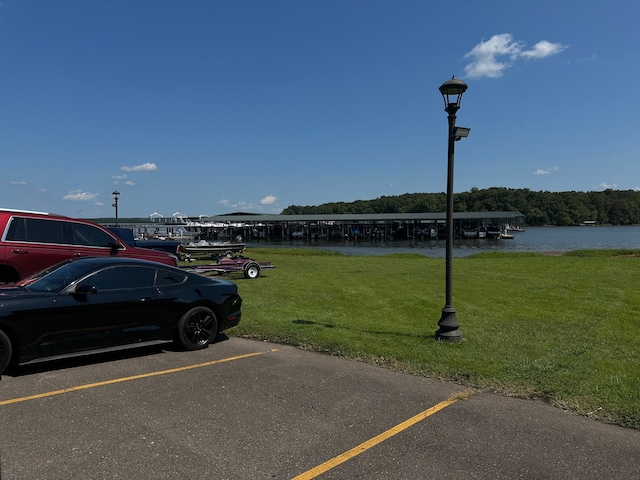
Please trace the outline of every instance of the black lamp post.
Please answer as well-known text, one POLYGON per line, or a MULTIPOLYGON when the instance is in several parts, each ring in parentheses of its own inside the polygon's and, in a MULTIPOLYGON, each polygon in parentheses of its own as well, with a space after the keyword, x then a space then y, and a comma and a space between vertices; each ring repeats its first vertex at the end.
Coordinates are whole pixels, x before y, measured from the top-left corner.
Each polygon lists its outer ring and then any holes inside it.
POLYGON ((121 193, 116 190, 112 192, 112 193, 115 203, 112 204, 113 207, 115 207, 115 225, 117 228, 118 224, 118 201, 120 194, 121 193))
POLYGON ((455 309, 452 305, 452 266, 454 231, 453 212, 453 202, 454 192, 453 188, 454 172, 454 149, 455 141, 467 136, 470 129, 456 126, 456 114, 459 109, 462 96, 469 86, 454 77, 442 84, 439 88, 445 102, 445 110, 448 114, 448 164, 447 177, 446 244, 446 301, 438 324, 439 328, 436 332, 436 340, 461 341, 463 335, 459 328, 460 324, 457 318, 455 309))

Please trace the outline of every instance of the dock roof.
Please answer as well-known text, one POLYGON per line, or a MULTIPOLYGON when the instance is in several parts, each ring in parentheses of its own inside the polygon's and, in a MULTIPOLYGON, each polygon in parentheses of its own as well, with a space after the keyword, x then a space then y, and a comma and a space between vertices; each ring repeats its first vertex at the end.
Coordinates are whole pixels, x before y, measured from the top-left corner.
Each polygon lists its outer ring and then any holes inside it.
MULTIPOLYGON (((245 214, 239 213, 211 216, 206 218, 207 221, 220 222, 254 222, 267 223, 272 222, 276 223, 291 222, 376 222, 395 221, 399 222, 406 221, 441 221, 446 220, 446 212, 429 212, 425 213, 390 213, 344 214, 307 214, 293 215, 271 214, 245 214)), ((524 220, 524 215, 517 211, 495 211, 491 212, 453 212, 454 220, 480 221, 485 220, 524 220)))

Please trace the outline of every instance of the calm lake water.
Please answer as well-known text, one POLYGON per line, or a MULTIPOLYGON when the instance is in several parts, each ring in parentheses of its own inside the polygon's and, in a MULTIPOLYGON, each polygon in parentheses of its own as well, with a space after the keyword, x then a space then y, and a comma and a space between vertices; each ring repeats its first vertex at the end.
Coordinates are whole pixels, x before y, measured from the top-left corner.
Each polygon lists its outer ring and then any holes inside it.
MULTIPOLYGON (((514 239, 506 240, 490 240, 486 239, 454 240, 454 257, 461 257, 484 251, 531 251, 535 252, 564 251, 587 249, 618 249, 623 248, 640 249, 640 226, 602 226, 598 227, 529 227, 523 232, 513 232, 514 239)), ((348 242, 332 240, 296 240, 284 241, 262 240, 247 240, 247 247, 296 248, 313 248, 336 251, 349 255, 382 255, 401 252, 422 254, 431 257, 445 257, 445 240, 386 240, 376 239, 374 240, 349 240, 348 242)))

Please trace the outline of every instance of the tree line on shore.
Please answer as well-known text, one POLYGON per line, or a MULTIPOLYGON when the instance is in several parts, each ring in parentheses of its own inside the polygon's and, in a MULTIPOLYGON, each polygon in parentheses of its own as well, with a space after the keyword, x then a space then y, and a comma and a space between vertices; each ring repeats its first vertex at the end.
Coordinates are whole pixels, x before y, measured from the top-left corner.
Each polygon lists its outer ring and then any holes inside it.
MULTIPOLYGON (((640 191, 632 190, 611 190, 585 192, 573 191, 559 192, 537 191, 499 187, 480 189, 474 187, 470 191, 454 194, 454 212, 474 212, 517 211, 524 214, 528 226, 564 226, 580 224, 586 221, 594 221, 599 224, 622 225, 640 224, 640 191)), ((360 200, 352 202, 335 202, 314 206, 289 206, 282 211, 283 215, 320 214, 358 214, 442 212, 446 210, 446 193, 409 193, 396 196, 384 196, 371 200, 360 200)))

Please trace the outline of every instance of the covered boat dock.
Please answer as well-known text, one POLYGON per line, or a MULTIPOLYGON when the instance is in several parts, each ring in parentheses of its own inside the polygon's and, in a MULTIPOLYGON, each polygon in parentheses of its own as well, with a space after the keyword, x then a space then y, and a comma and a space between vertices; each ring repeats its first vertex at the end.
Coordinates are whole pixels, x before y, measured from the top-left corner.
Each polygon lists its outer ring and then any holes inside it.
MULTIPOLYGON (((292 238, 309 239, 336 238, 445 238, 446 216, 445 212, 433 213, 322 214, 292 215, 270 214, 252 214, 243 212, 223 215, 191 217, 177 214, 167 218, 158 215, 150 218, 151 224, 144 227, 164 228, 169 236, 177 236, 187 234, 199 239, 216 240, 232 239, 240 235, 245 239, 288 239, 292 238)), ((454 229, 456 237, 462 237, 491 227, 503 230, 510 227, 524 225, 525 217, 519 212, 498 211, 500 212, 454 212, 454 229)))

